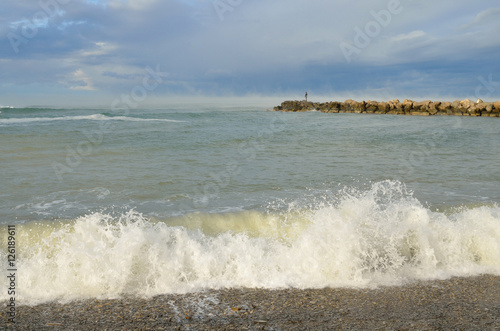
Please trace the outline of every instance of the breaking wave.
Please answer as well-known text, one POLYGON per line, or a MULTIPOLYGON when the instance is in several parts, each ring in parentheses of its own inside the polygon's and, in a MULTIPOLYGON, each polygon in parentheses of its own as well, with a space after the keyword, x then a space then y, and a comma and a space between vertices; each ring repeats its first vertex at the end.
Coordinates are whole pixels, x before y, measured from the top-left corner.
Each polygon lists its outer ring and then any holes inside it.
MULTIPOLYGON (((336 202, 322 202, 307 208, 290 208, 286 211, 263 212, 251 211, 222 214, 191 214, 180 217, 164 219, 148 218, 132 210, 119 215, 93 213, 74 220, 51 222, 37 222, 17 225, 18 266, 19 302, 31 304, 54 300, 63 301, 92 298, 115 298, 128 295, 144 297, 170 293, 183 293, 211 289, 234 287, 284 288, 367 287, 404 284, 416 280, 443 279, 455 276, 471 276, 483 273, 500 274, 500 208, 496 205, 463 208, 441 212, 427 209, 397 182, 376 182, 369 190, 345 192, 336 202)), ((7 247, 5 236, 1 236, 1 247, 7 247)), ((6 250, 1 250, 1 259, 5 260, 6 250)), ((0 300, 7 300, 6 293, 1 293, 0 300)), ((0 285, 5 289, 6 280, 4 276, 0 285)))

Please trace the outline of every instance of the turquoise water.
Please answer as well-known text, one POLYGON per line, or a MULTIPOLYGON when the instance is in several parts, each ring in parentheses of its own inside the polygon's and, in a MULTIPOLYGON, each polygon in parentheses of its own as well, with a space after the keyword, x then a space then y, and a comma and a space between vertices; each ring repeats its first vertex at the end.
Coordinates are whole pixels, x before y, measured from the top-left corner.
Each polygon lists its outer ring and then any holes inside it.
POLYGON ((442 117, 416 117, 381 115, 267 112, 264 107, 184 104, 155 109, 111 111, 107 109, 0 109, 0 225, 17 224, 23 252, 19 262, 30 285, 19 291, 26 302, 78 299, 84 297, 116 297, 124 294, 149 295, 232 286, 282 287, 369 286, 396 284, 418 278, 438 278, 487 272, 500 274, 500 172, 500 120, 489 118, 442 117), (88 269, 100 277, 90 280, 85 276, 88 269), (68 288, 52 286, 55 280, 68 288))

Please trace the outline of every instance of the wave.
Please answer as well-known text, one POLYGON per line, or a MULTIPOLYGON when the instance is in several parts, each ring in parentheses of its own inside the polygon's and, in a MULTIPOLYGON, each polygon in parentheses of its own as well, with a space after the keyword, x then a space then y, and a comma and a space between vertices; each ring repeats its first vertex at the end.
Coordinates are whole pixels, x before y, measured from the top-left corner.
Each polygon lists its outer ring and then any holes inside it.
MULTIPOLYGON (((500 275, 500 209, 497 205, 468 208, 444 212, 431 211, 406 192, 400 183, 387 181, 375 184, 366 192, 346 192, 335 204, 322 202, 310 208, 289 210, 285 212, 263 212, 251 211, 223 214, 193 214, 167 219, 147 218, 133 210, 119 215, 95 213, 74 220, 55 222, 41 222, 17 225, 18 266, 19 302, 34 304, 53 300, 64 301, 93 298, 116 298, 124 296, 150 297, 155 295, 234 287, 285 288, 355 287, 360 288, 403 284, 417 280, 443 279, 455 276, 470 276, 487 273, 500 275)), ((7 247, 5 236, 1 236, 0 247, 7 247)), ((7 279, 3 276, 0 286, 5 289, 7 279)), ((0 293, 0 301, 7 300, 6 293, 0 293)), ((6 252, 1 250, 1 259, 5 260, 6 252)))
POLYGON ((23 123, 40 122, 63 121, 87 120, 102 121, 110 120, 123 121, 148 122, 184 122, 182 121, 167 119, 159 119, 139 118, 123 116, 108 116, 101 114, 92 114, 94 115, 78 116, 47 117, 20 118, 0 119, 0 124, 16 124, 23 123))

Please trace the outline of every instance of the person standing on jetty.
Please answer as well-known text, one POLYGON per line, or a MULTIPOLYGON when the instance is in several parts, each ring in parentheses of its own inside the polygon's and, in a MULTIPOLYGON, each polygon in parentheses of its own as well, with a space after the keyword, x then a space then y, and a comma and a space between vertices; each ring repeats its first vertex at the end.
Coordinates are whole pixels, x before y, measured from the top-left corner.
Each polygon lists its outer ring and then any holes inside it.
POLYGON ((307 90, 305 94, 305 100, 307 104, 308 95, 307 90))

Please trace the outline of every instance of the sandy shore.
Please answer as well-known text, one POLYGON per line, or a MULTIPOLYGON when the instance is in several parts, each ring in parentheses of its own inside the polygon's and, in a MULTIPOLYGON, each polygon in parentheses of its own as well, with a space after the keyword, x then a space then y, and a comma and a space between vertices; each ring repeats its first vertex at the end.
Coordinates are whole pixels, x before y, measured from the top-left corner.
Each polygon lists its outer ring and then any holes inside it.
MULTIPOLYGON (((63 304, 52 303, 35 306, 21 306, 17 308, 16 325, 9 324, 6 329, 33 330, 59 329, 64 330, 122 330, 127 329, 150 330, 345 330, 500 330, 500 276, 485 275, 471 278, 455 278, 450 280, 422 282, 400 287, 388 287, 372 290, 343 289, 287 290, 238 289, 211 291, 185 295, 158 296, 151 299, 90 300, 63 304)), ((0 329, 5 329, 6 321, 6 310, 0 311, 0 329)))

